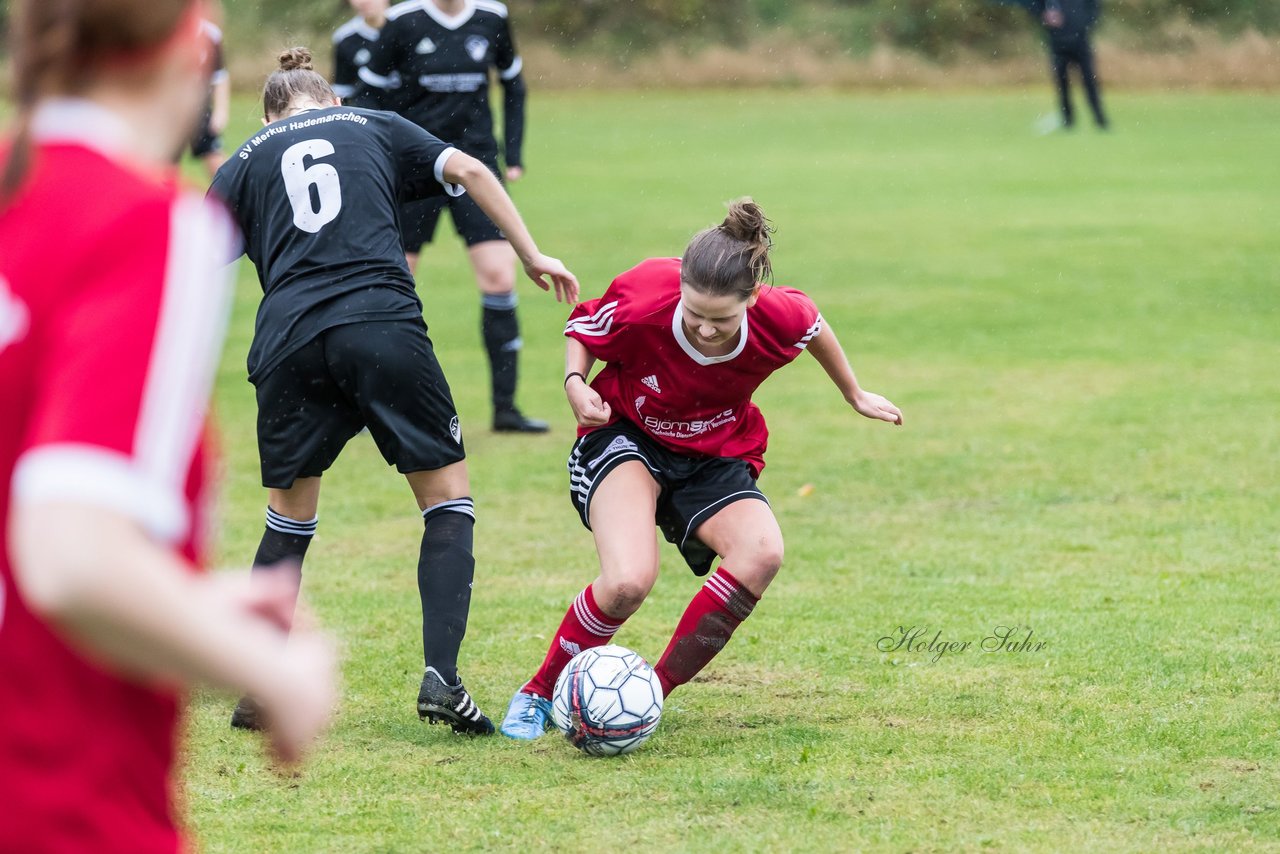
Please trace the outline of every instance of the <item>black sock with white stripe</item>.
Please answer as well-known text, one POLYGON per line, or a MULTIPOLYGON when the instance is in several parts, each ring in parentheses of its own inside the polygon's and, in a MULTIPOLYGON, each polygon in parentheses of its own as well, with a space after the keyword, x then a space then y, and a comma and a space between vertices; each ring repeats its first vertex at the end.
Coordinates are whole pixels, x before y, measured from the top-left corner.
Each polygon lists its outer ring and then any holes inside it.
POLYGON ((424 526, 418 569, 418 582, 423 613, 422 634, 425 666, 434 668, 447 684, 457 683, 457 660, 460 646, 466 632, 474 571, 473 543, 474 505, 470 496, 437 504, 423 510, 424 526))
POLYGON ((254 569, 269 569, 283 561, 292 561, 300 565, 317 529, 318 517, 305 521, 298 521, 280 514, 268 507, 266 513, 266 525, 263 536, 254 559, 254 569))
POLYGON ((485 294, 482 299, 482 335, 490 363, 492 400, 495 411, 513 410, 518 376, 518 358, 521 343, 517 311, 517 295, 513 292, 509 294, 485 294))
POLYGON ((270 571, 281 566, 299 571, 308 548, 317 529, 318 516, 306 521, 298 521, 280 514, 268 507, 266 513, 266 525, 253 564, 253 573, 270 571))

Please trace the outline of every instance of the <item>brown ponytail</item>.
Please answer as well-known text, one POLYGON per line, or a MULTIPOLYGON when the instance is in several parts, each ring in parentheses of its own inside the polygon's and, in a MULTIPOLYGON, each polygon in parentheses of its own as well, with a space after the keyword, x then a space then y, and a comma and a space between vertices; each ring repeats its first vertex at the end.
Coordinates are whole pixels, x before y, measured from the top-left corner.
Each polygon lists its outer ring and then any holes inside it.
POLYGON ((193 0, 14 0, 9 37, 13 66, 14 94, 19 110, 11 149, 0 179, 0 204, 8 203, 18 190, 30 166, 32 150, 31 125, 33 112, 40 98, 59 95, 75 95, 83 91, 93 79, 103 61, 137 54, 158 46, 172 36, 192 7, 193 0))
POLYGON ((299 96, 321 102, 331 101, 335 95, 328 81, 314 70, 310 51, 304 47, 294 47, 282 51, 278 57, 278 69, 267 78, 263 91, 264 118, 270 120, 271 116, 282 117, 294 100, 299 96))
POLYGON ((721 225, 701 231, 691 240, 682 257, 682 281, 698 291, 712 296, 735 295, 742 300, 749 298, 759 284, 771 280, 772 270, 769 255, 773 230, 760 207, 748 196, 731 203, 727 217, 721 225))

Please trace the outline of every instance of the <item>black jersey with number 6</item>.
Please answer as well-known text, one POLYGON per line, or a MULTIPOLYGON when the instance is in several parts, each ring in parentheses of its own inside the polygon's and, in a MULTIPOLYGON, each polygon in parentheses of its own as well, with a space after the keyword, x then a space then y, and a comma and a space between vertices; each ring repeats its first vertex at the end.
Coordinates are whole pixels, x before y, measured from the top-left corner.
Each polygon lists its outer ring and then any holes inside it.
POLYGON ((444 164, 457 150, 396 114, 343 107, 307 110, 270 124, 238 148, 216 174, 209 192, 226 203, 244 235, 244 251, 256 266, 263 291, 248 360, 249 379, 256 383, 284 358, 326 329, 353 322, 421 317, 422 308, 400 244, 399 202, 444 193, 459 196, 464 188, 444 181, 444 164))

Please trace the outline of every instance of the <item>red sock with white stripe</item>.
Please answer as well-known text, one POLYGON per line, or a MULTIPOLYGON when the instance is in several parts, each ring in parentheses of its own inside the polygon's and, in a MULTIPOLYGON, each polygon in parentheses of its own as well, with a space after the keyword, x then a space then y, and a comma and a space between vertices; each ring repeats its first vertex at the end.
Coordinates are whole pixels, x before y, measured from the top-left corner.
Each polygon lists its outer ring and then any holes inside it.
POLYGON ((571 659, 583 650, 607 644, 625 620, 619 620, 605 615, 596 604, 591 585, 588 585, 573 601, 553 639, 545 659, 535 676, 522 688, 522 692, 533 694, 549 699, 559 674, 571 659))
POLYGON ((726 645, 735 629, 748 617, 759 600, 721 566, 706 582, 689 604, 655 670, 665 695, 691 679, 726 645))

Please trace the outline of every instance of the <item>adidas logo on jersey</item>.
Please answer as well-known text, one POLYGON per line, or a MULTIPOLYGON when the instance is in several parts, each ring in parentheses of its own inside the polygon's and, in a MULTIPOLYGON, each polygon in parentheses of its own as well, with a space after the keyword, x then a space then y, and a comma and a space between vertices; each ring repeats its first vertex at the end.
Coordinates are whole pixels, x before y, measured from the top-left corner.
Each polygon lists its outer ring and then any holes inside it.
POLYGON ((437 50, 437 46, 430 37, 424 37, 415 47, 415 53, 422 55, 432 54, 437 50))
POLYGON ((661 390, 656 375, 650 375, 640 380, 643 384, 654 392, 660 394, 661 390))

